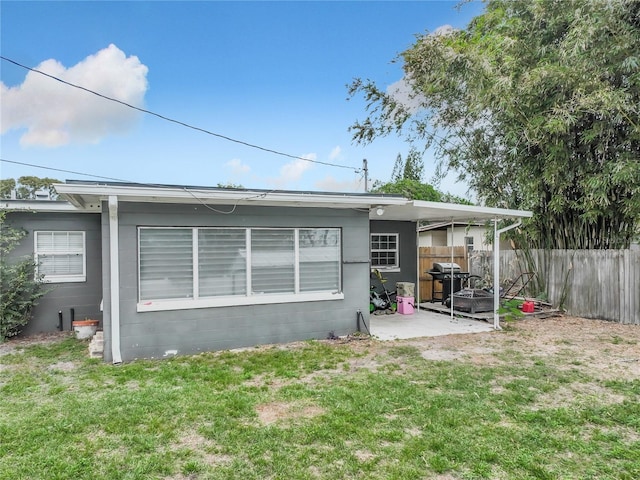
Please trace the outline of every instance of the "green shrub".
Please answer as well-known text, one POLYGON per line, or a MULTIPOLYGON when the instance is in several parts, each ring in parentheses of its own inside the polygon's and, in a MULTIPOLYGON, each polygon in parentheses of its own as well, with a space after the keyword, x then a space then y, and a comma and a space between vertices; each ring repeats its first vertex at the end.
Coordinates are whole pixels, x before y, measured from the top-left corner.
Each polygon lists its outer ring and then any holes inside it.
POLYGON ((11 226, 6 222, 6 212, 0 212, 0 342, 18 334, 31 318, 33 308, 37 302, 46 292, 42 284, 42 278, 36 276, 36 265, 32 256, 10 258, 9 254, 27 233, 11 226))

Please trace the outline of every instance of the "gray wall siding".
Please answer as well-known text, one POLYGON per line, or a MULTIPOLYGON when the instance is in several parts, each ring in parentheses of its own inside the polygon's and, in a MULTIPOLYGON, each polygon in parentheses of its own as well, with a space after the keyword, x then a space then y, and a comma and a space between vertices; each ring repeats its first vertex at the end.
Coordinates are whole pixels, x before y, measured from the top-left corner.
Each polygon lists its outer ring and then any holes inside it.
POLYGON ((48 283, 45 287, 51 289, 39 302, 33 313, 33 318, 22 331, 24 335, 56 331, 58 326, 58 312, 62 310, 64 321, 63 328, 70 331, 70 309, 74 307, 76 319, 92 318, 101 320, 102 316, 99 307, 102 298, 101 237, 100 214, 44 212, 40 213, 22 212, 9 212, 8 219, 13 226, 25 229, 29 233, 22 240, 19 246, 12 252, 12 256, 20 256, 34 254, 34 231, 85 231, 86 282, 56 283, 48 283))
MULTIPOLYGON (((398 221, 371 221, 371 233, 399 233, 399 254, 400 272, 382 272, 383 277, 387 279, 386 286, 387 290, 394 291, 397 282, 406 282, 417 283, 416 277, 417 267, 416 225, 414 222, 398 221)), ((373 280, 372 284, 377 287, 378 292, 382 290, 377 280, 373 280)))
MULTIPOLYGON (((171 350, 183 354, 316 338, 326 338, 330 330, 339 336, 356 330, 356 313, 359 308, 366 315, 368 311, 368 287, 369 283, 368 246, 369 221, 367 213, 353 210, 295 208, 242 207, 224 206, 215 208, 220 211, 234 211, 227 215, 215 212, 203 206, 152 204, 130 204, 120 203, 119 208, 119 222, 121 353, 124 361, 140 358, 155 358, 170 355, 171 350), (345 299, 332 301, 208 308, 138 313, 136 309, 138 291, 137 252, 137 226, 187 226, 300 227, 342 227, 342 247, 343 251, 342 280, 345 299)), ((103 223, 103 237, 104 243, 103 266, 108 273, 109 255, 107 248, 109 235, 108 210, 104 204, 103 223)), ((111 361, 110 307, 105 306, 105 360, 111 361)), ((109 293, 108 278, 105 274, 104 289, 106 299, 109 293)))

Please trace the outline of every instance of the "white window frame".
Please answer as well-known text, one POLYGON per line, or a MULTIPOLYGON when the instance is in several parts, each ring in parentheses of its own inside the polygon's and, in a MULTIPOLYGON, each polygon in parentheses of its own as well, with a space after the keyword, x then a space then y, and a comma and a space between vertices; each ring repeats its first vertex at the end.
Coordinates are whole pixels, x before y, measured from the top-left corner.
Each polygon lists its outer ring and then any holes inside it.
POLYGON ((61 283, 86 282, 86 234, 84 231, 62 230, 39 230, 34 232, 34 260, 36 264, 36 270, 35 268, 36 277, 40 276, 39 267, 40 263, 39 259, 40 255, 46 255, 50 256, 61 255, 80 255, 82 258, 82 274, 69 274, 65 275, 59 274, 49 274, 42 277, 43 281, 47 283, 61 283), (56 233, 81 234, 82 238, 82 248, 76 250, 70 249, 66 251, 48 250, 45 248, 38 248, 38 237, 41 235, 50 235, 56 233))
POLYGON ((154 227, 139 226, 137 238, 138 243, 137 264, 138 286, 138 295, 137 312, 145 312, 220 307, 304 302, 335 300, 341 300, 345 298, 341 287, 342 283, 342 233, 339 227, 293 227, 289 228, 251 227, 154 227), (198 284, 198 245, 197 240, 193 240, 193 264, 194 298, 176 299, 165 300, 161 299, 145 300, 140 300, 140 229, 169 229, 171 228, 192 229, 192 238, 197 239, 199 229, 237 229, 246 231, 246 279, 247 291, 241 295, 218 296, 214 297, 199 297, 198 284), (294 231, 295 245, 295 291, 291 293, 251 293, 251 286, 251 232, 261 229, 294 231), (338 289, 334 291, 300 292, 299 247, 299 230, 337 230, 339 235, 338 284, 338 289))
POLYGON ((392 233, 376 232, 370 234, 370 259, 371 269, 375 269, 388 272, 400 272, 400 259, 399 261, 400 252, 399 233, 392 233), (374 251, 383 252, 395 252, 395 265, 378 265, 374 264, 373 253, 374 251), (375 236, 395 237, 396 249, 373 249, 373 242, 375 236))

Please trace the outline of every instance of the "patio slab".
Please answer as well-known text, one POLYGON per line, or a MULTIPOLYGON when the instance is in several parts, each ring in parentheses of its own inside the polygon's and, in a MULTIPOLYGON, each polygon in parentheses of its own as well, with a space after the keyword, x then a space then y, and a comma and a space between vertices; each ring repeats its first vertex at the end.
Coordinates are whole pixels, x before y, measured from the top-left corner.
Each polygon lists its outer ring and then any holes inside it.
POLYGON ((371 335, 380 340, 392 340, 436 336, 485 332, 493 331, 493 325, 485 321, 454 317, 453 320, 449 315, 423 310, 419 310, 410 315, 402 315, 397 313, 390 315, 370 315, 368 324, 371 335))

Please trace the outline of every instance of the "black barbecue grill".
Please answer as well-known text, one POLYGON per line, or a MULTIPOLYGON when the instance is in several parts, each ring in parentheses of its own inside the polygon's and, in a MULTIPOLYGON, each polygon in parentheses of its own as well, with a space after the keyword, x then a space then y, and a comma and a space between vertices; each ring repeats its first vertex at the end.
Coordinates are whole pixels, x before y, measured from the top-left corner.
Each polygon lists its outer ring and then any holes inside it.
POLYGON ((451 294, 461 290, 463 281, 466 281, 470 276, 469 272, 462 272, 460 267, 457 263, 443 262, 434 262, 431 270, 425 272, 433 277, 432 288, 432 302, 441 301, 443 305, 451 294), (435 286, 437 281, 442 287, 441 291, 436 291, 435 286))

